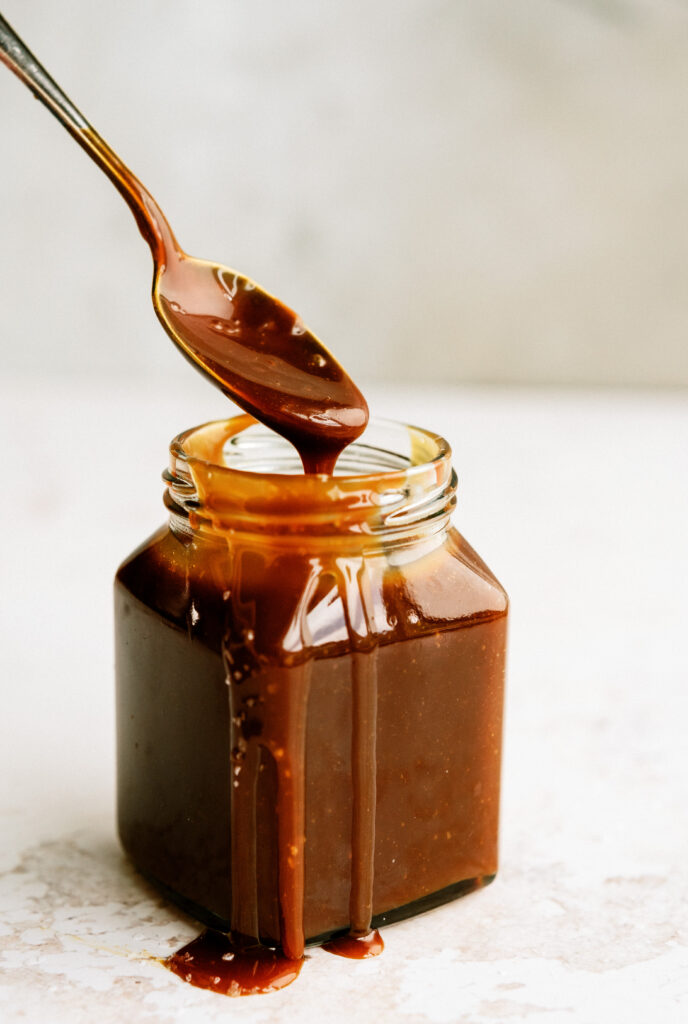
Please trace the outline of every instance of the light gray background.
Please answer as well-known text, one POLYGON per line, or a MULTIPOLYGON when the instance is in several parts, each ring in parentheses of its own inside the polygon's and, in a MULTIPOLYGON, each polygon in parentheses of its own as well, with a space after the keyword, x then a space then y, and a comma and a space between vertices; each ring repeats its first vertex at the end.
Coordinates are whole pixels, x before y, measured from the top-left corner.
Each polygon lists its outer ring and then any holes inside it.
MULTIPOLYGON (((4 14, 90 120, 158 197, 185 249, 236 266, 293 305, 359 379, 394 381, 667 385, 688 384, 686 265, 688 257, 688 5, 678 0, 350 0, 343 4, 310 0, 122 0, 114 5, 78 0, 1 0, 4 14)), ((17 79, 0 67, 0 344, 5 371, 130 376, 154 382, 189 379, 189 370, 158 329, 148 298, 151 260, 128 211, 112 187, 17 79)))

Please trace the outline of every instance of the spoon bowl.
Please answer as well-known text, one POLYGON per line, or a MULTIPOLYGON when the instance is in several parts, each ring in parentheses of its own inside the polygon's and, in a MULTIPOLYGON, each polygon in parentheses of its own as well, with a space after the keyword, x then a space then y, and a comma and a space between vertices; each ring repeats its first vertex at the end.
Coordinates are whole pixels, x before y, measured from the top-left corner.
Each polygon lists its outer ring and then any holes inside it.
POLYGON ((196 368, 201 368, 229 398, 296 445, 308 471, 311 467, 310 448, 323 448, 323 435, 327 432, 329 452, 339 452, 358 437, 367 424, 367 407, 364 397, 321 341, 305 327, 299 316, 249 278, 225 266, 178 253, 166 266, 156 265, 152 298, 159 320, 179 349, 196 368))

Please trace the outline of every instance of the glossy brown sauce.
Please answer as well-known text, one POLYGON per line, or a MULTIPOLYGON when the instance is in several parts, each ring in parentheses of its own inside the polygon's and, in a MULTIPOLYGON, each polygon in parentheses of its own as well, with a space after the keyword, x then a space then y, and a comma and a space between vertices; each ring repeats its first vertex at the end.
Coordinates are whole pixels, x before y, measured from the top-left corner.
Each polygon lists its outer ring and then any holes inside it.
POLYGON ((351 934, 341 936, 323 943, 323 949, 330 953, 350 959, 366 959, 380 955, 384 949, 384 942, 378 930, 374 930, 363 936, 351 934))
POLYGON ((197 938, 161 962, 171 971, 184 981, 197 987, 214 991, 231 997, 268 993, 285 987, 293 982, 300 972, 303 961, 290 959, 277 950, 265 947, 243 948, 234 945, 228 937, 216 931, 206 930, 197 938))
POLYGON ((363 432, 368 418, 366 402, 357 387, 323 345, 302 323, 292 310, 254 286, 252 281, 219 267, 211 279, 218 287, 208 289, 208 267, 176 255, 168 264, 158 283, 159 311, 164 324, 185 341, 182 352, 228 396, 256 418, 292 442, 299 453, 306 473, 332 473, 339 453, 363 432))
MULTIPOLYGON (((458 533, 402 569, 395 567, 394 548, 370 539, 364 558, 357 539, 265 534, 276 501, 283 515, 303 524, 334 487, 337 508, 364 516, 393 485, 390 473, 360 485, 356 478, 282 477, 279 481, 244 472, 222 479, 222 449, 235 426, 218 424, 203 429, 195 448, 203 462, 191 466, 199 509, 189 513, 191 528, 215 539, 202 541, 163 530, 121 567, 117 580, 120 833, 135 863, 193 914, 232 936, 226 942, 245 978, 244 957, 258 941, 300 964, 306 942, 325 942, 328 951, 360 960, 382 951, 377 925, 423 910, 487 884, 496 871, 506 596, 492 575, 458 533), (232 528, 249 516, 256 535, 232 528)), ((167 966, 195 984, 225 991, 237 979, 218 970, 188 968, 174 956, 167 966)))
MULTIPOLYGON (((303 958, 296 960, 289 958, 279 950, 263 946, 243 947, 234 943, 229 936, 212 929, 207 929, 198 937, 162 961, 163 965, 182 980, 197 987, 233 997, 268 993, 285 987, 293 982, 299 974, 303 963, 303 958)), ((375 930, 364 936, 343 935, 322 944, 325 951, 349 959, 366 959, 380 955, 385 947, 379 931, 375 930)))

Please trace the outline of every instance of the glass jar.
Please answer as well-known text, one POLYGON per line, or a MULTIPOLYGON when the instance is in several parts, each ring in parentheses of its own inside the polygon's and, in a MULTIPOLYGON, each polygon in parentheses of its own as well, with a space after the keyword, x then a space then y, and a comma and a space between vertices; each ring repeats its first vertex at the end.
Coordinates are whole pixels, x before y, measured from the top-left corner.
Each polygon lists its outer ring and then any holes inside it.
POLYGON ((349 931, 357 934, 445 902, 491 881, 496 871, 507 596, 488 568, 449 522, 457 487, 448 444, 432 432, 383 421, 372 422, 363 437, 341 454, 335 476, 303 476, 293 447, 246 415, 188 430, 173 441, 166 479, 169 521, 119 567, 115 584, 119 825, 122 844, 138 868, 195 917, 236 937, 282 946, 288 956, 300 956, 304 944, 349 931))

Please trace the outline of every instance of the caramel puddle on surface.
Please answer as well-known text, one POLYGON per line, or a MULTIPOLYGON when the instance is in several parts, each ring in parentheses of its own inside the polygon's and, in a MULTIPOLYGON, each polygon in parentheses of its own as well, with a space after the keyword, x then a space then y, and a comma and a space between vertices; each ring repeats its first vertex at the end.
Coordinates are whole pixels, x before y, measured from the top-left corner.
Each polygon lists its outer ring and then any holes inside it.
POLYGON ((322 948, 327 952, 350 959, 362 959, 374 957, 380 955, 384 949, 384 942, 378 930, 374 930, 364 936, 355 936, 348 934, 334 939, 323 944, 322 948))
MULTIPOLYGON (((159 962, 183 981, 197 987, 232 997, 263 994, 284 988, 293 982, 300 973, 304 960, 291 960, 279 951, 265 947, 241 948, 234 945, 227 935, 208 929, 195 939, 168 957, 159 962)), ((364 959, 377 956, 384 950, 384 943, 379 931, 375 930, 364 936, 343 935, 322 945, 327 952, 350 959, 364 959)))
POLYGON ((286 957, 279 951, 264 947, 237 948, 226 935, 209 929, 173 954, 161 961, 163 965, 182 980, 192 985, 233 997, 265 993, 281 989, 292 983, 299 974, 304 960, 293 960, 286 957))

